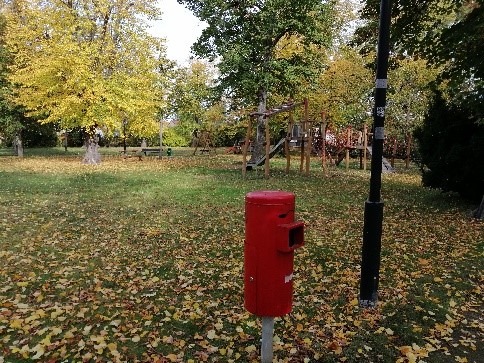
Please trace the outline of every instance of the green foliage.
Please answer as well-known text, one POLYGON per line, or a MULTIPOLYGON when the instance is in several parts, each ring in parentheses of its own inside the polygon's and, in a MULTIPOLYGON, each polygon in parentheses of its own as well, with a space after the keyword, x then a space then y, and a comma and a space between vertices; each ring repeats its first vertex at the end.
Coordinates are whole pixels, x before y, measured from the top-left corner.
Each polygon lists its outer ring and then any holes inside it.
MULTIPOLYGON (((170 112, 177 121, 175 126, 171 128, 170 143, 174 146, 185 146, 190 145, 193 137, 193 133, 195 129, 207 131, 211 133, 215 143, 219 145, 219 140, 226 139, 222 134, 226 128, 225 124, 227 120, 226 106, 224 102, 220 101, 214 89, 214 85, 216 81, 216 72, 213 64, 200 61, 192 61, 188 67, 183 67, 173 72, 174 76, 174 81, 169 93, 168 103, 170 106, 170 112)), ((221 141, 223 145, 226 141, 221 141)))
POLYGON ((23 125, 22 136, 22 140, 24 147, 50 147, 57 146, 58 142, 58 138, 57 134, 56 125, 52 123, 46 124, 41 124, 35 120, 31 119, 26 119, 23 125))
POLYGON ((221 0, 179 0, 179 3, 185 4, 201 20, 207 22, 207 26, 193 48, 197 55, 219 61, 220 79, 220 88, 234 96, 244 98, 250 103, 255 102, 261 89, 268 90, 276 89, 280 94, 290 94, 303 75, 307 76, 312 67, 306 62, 308 58, 300 56, 304 53, 312 53, 314 47, 327 46, 332 38, 331 21, 332 17, 333 3, 316 0, 292 1, 285 0, 236 2, 228 2, 221 0), (295 36, 299 42, 300 50, 280 56, 276 54, 281 41, 295 36))
POLYGON ((214 130, 213 139, 215 146, 232 146, 236 143, 244 140, 247 129, 247 125, 241 122, 226 122, 221 124, 214 130))
POLYGON ((5 44, 6 19, 4 15, 0 13, 0 138, 10 143, 16 135, 20 133, 23 127, 21 122, 24 116, 22 108, 14 105, 9 101, 9 97, 11 94, 11 85, 8 79, 8 67, 11 65, 12 57, 5 44))
MULTIPOLYGON (((477 122, 483 122, 484 114, 484 107, 481 96, 484 92, 484 68, 481 61, 484 57, 482 45, 484 30, 484 9, 482 1, 476 0, 465 1, 457 0, 433 0, 427 1, 405 0, 392 1, 392 21, 391 33, 393 54, 403 54, 418 58, 424 58, 434 65, 441 66, 441 71, 439 79, 448 97, 457 99, 453 103, 464 103, 464 107, 475 110, 474 114, 477 122)), ((376 33, 379 11, 379 0, 367 0, 361 14, 362 19, 366 20, 365 25, 356 30, 355 43, 359 44, 366 53, 372 51, 376 42, 376 33)))
POLYGON ((186 137, 177 133, 177 128, 175 127, 166 127, 163 131, 163 145, 165 146, 176 147, 188 146, 189 144, 186 137))
POLYGON ((14 107, 11 103, 4 99, 0 101, 0 138, 10 143, 12 142, 15 136, 21 134, 23 127, 22 120, 26 119, 25 118, 21 107, 14 107))
POLYGON ((80 147, 84 145, 85 138, 85 134, 83 128, 77 127, 76 128, 70 129, 67 134, 67 146, 70 147, 80 147))
POLYGON ((483 63, 484 55, 484 51, 482 45, 484 41, 484 5, 482 0, 479 1, 467 1, 458 11, 456 20, 451 26, 444 29, 438 43, 436 44, 434 57, 437 63, 445 65, 444 72, 442 76, 443 82, 448 81, 449 94, 455 99, 454 103, 462 103, 464 108, 473 109, 476 121, 484 125, 484 104, 483 100, 484 88, 484 67, 483 63))
MULTIPOLYGON (((186 138, 178 134, 175 127, 169 126, 171 127, 163 127, 163 147, 167 146, 172 147, 185 147, 189 145, 189 143, 186 138)), ((160 145, 160 140, 159 133, 155 134, 152 134, 146 137, 140 137, 132 135, 126 138, 126 143, 127 147, 135 147, 139 148, 143 141, 145 141, 148 147, 156 147, 160 145)), ((116 139, 111 142, 110 146, 124 147, 124 141, 122 137, 116 139)), ((101 141, 99 145, 103 146, 106 144, 101 141)))
MULTIPOLYGON (((444 27, 450 25, 458 3, 463 3, 459 0, 432 0, 428 1, 408 0, 396 0, 391 2, 392 6, 391 12, 392 16, 391 37, 391 41, 396 52, 401 53, 407 51, 420 53, 422 50, 422 46, 430 46, 430 38, 438 39, 444 27)), ((363 7, 360 12, 360 18, 366 22, 355 31, 354 42, 361 45, 366 53, 374 51, 378 34, 377 33, 379 18, 380 4, 380 0, 366 0, 363 7)))
POLYGON ((437 94, 424 124, 416 131, 415 135, 419 143, 420 154, 425 168, 423 172, 423 184, 431 187, 440 188, 444 191, 455 191, 464 197, 479 201, 484 194, 484 168, 482 167, 484 158, 484 126, 475 123, 474 110, 464 109, 462 105, 448 104, 443 98, 441 94, 437 94))
POLYGON ((180 137, 182 137, 185 141, 185 145, 190 145, 193 138, 193 134, 195 130, 200 128, 200 125, 199 125, 194 122, 179 120, 173 128, 174 132, 180 137))
POLYGON ((388 135, 404 140, 406 136, 414 131, 416 127, 422 125, 425 116, 428 111, 433 94, 432 86, 438 75, 439 70, 429 65, 427 61, 420 59, 415 60, 407 57, 403 57, 395 61, 394 68, 390 69, 388 73, 389 85, 387 95, 387 109, 385 113, 385 129, 388 135))
POLYGON ((311 105, 314 103, 320 106, 319 110, 324 110, 327 114, 330 127, 338 128, 345 127, 349 125, 358 128, 362 127, 363 123, 369 121, 368 112, 370 108, 369 100, 374 86, 374 77, 371 72, 367 69, 365 59, 355 51, 349 48, 341 48, 331 61, 327 70, 322 73, 317 84, 318 89, 313 93, 310 99, 311 105))
POLYGON ((170 113, 174 114, 179 121, 187 123, 191 123, 200 125, 206 122, 208 117, 207 113, 215 98, 212 88, 215 82, 215 71, 212 64, 200 61, 192 61, 189 66, 180 68, 173 72, 174 76, 173 84, 170 90, 168 101, 170 108, 170 113))

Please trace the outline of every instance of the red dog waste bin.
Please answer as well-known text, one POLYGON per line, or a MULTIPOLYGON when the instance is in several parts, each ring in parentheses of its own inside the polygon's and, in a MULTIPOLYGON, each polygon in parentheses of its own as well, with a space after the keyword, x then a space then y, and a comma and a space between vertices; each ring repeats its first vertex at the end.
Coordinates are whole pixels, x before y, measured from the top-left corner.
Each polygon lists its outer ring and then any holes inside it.
POLYGON ((255 191, 247 194, 245 200, 245 226, 246 230, 244 252, 244 292, 245 308, 255 315, 267 317, 278 317, 289 313, 292 308, 293 284, 293 270, 294 250, 304 245, 304 223, 300 221, 294 222, 295 208, 295 197, 293 193, 281 191, 255 191))

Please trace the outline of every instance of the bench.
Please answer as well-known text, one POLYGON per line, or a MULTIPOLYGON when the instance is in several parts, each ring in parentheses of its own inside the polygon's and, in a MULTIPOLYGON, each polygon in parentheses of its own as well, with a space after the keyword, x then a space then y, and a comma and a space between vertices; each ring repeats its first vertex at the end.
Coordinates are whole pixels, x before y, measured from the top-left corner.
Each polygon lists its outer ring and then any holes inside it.
POLYGON ((125 150, 127 151, 121 150, 120 153, 123 157, 125 159, 133 157, 137 157, 141 162, 143 154, 139 153, 139 151, 137 150, 125 150))
MULTIPOLYGON (((142 148, 141 150, 144 154, 145 156, 152 155, 154 154, 159 155, 160 153, 160 148, 142 148)), ((162 149, 161 149, 162 152, 164 150, 162 149)))

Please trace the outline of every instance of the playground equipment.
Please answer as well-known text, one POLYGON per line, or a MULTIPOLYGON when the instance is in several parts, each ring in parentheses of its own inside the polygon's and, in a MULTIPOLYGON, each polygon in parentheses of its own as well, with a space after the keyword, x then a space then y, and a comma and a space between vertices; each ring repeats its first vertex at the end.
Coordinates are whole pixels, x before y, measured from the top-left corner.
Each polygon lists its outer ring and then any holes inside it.
MULTIPOLYGON (((349 168, 350 154, 353 150, 358 150, 360 162, 360 169, 367 170, 367 165, 368 155, 372 157, 372 147, 369 143, 369 138, 373 135, 369 133, 366 123, 362 130, 355 130, 350 126, 344 130, 336 134, 328 133, 325 127, 326 124, 323 120, 324 132, 321 132, 321 137, 315 138, 318 143, 313 147, 317 152, 321 152, 322 158, 323 170, 326 170, 326 157, 328 156, 331 164, 338 165, 345 159, 346 170, 349 168), (324 139, 321 143, 320 139, 324 139)), ((394 160, 396 147, 394 142, 392 160, 390 163, 386 158, 382 158, 382 172, 386 173, 390 173, 394 172, 394 160)), ((407 147, 407 168, 409 161, 411 148, 407 147)))
POLYGON ((339 165, 344 158, 347 170, 349 167, 350 155, 351 151, 355 150, 359 150, 360 162, 360 168, 366 170, 367 156, 368 152, 372 153, 368 145, 368 130, 366 124, 365 124, 362 131, 360 130, 355 131, 351 126, 347 127, 344 133, 346 137, 339 137, 340 141, 342 138, 344 141, 338 145, 338 149, 335 154, 335 165, 339 165))
MULTIPOLYGON (((245 178, 247 171, 264 164, 266 178, 269 178, 269 159, 275 155, 284 147, 286 159, 286 173, 290 171, 291 159, 291 149, 300 148, 300 172, 309 175, 310 167, 310 158, 312 153, 321 156, 323 172, 326 172, 328 158, 330 163, 337 166, 345 159, 346 169, 349 169, 351 152, 358 150, 360 162, 360 169, 366 170, 368 157, 372 155, 372 149, 370 139, 373 135, 369 132, 366 123, 361 130, 355 130, 350 126, 335 134, 328 130, 325 112, 322 112, 322 121, 319 127, 314 127, 315 122, 308 118, 308 102, 305 98, 302 102, 290 101, 263 113, 255 112, 250 113, 246 137, 242 146, 243 160, 242 173, 245 178), (250 145, 253 119, 263 115, 265 122, 265 154, 256 160, 247 161, 247 156, 250 145), (289 119, 286 136, 279 139, 274 145, 270 145, 269 122, 270 118, 282 112, 289 112, 289 119), (293 112, 295 108, 304 106, 304 115, 301 121, 295 123, 293 112)), ((386 158, 382 157, 382 172, 394 172, 394 162, 397 155, 402 155, 402 152, 397 152, 397 141, 393 137, 391 151, 386 155, 391 155, 390 163, 386 158)), ((411 147, 411 139, 409 135, 405 143, 406 150, 405 155, 407 169, 409 164, 411 147)))
POLYGON ((410 164, 412 144, 413 142, 412 135, 413 134, 409 133, 405 136, 405 140, 400 143, 396 137, 390 138, 390 142, 384 144, 384 152, 390 159, 390 163, 392 167, 395 167, 395 159, 399 158, 405 160, 405 168, 408 169, 410 164))
POLYGON ((304 168, 304 163, 306 164, 305 173, 309 174, 311 147, 306 147, 306 145, 312 145, 312 131, 311 122, 308 118, 308 102, 306 98, 301 102, 290 101, 278 107, 268 110, 263 113, 255 112, 249 114, 249 121, 245 141, 243 147, 243 164, 242 171, 244 178, 246 175, 246 171, 251 170, 255 167, 264 164, 265 170, 265 177, 269 178, 269 160, 284 146, 286 158, 286 172, 289 172, 291 160, 290 155, 290 150, 291 144, 300 148, 301 157, 300 166, 300 173, 304 168), (264 155, 255 161, 247 162, 247 155, 249 147, 252 128, 252 120, 258 116, 263 116, 265 123, 266 142, 264 155), (289 122, 286 136, 281 138, 276 144, 271 147, 270 143, 269 122, 270 118, 282 112, 289 112, 289 122), (294 123, 293 110, 299 106, 304 106, 304 119, 298 123, 294 123))
MULTIPOLYGON (((334 133, 327 128, 325 113, 323 111, 322 116, 322 124, 318 127, 314 128, 314 134, 312 148, 312 152, 322 158, 322 164, 323 170, 326 170, 328 158, 331 165, 339 165, 342 160, 346 159, 346 166, 349 167, 350 153, 353 150, 360 150, 360 154, 366 153, 367 149, 367 135, 366 124, 363 131, 353 132, 352 128, 349 127, 342 131, 334 133)), ((363 158, 361 158, 361 167, 366 169, 366 154, 365 156, 365 165, 363 165, 363 158)))
POLYGON ((194 155, 195 155, 200 146, 200 150, 201 154, 206 153, 210 154, 211 151, 215 151, 212 140, 210 131, 203 131, 195 130, 193 133, 193 140, 192 144, 195 148, 193 154, 194 155))
POLYGON ((241 154, 242 152, 242 147, 240 141, 237 140, 234 144, 233 146, 227 148, 226 153, 241 154))

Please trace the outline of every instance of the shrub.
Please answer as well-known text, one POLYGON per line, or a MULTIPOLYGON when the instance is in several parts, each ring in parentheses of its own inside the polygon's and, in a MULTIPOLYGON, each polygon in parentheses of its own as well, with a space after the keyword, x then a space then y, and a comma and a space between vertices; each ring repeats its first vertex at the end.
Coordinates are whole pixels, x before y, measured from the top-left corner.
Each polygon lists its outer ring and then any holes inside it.
POLYGON ((29 119, 24 120, 24 128, 22 131, 22 140, 24 147, 53 147, 57 145, 58 139, 55 125, 51 123, 47 124, 41 124, 35 120, 29 119))
POLYGON ((484 194, 484 125, 477 123, 473 117, 473 112, 458 104, 447 104, 441 95, 437 93, 424 123, 415 133, 415 137, 418 143, 421 156, 422 170, 423 175, 422 180, 424 185, 448 191, 458 192, 462 196, 478 202, 484 194))
POLYGON ((164 146, 175 147, 179 147, 188 146, 188 142, 185 137, 179 135, 174 127, 168 127, 163 129, 163 144, 164 146))

